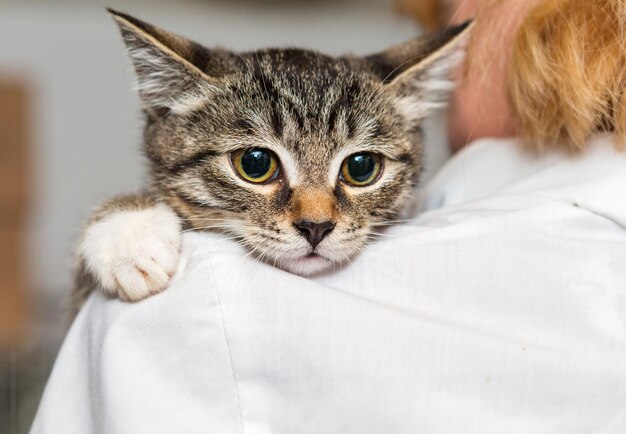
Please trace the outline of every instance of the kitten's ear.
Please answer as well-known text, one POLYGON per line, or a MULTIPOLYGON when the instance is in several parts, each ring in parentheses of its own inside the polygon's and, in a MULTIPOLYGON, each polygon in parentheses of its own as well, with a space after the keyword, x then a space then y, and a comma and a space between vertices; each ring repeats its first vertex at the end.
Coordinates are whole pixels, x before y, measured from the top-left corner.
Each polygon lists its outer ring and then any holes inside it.
POLYGON ((473 26, 471 20, 459 25, 449 27, 439 32, 425 35, 395 46, 383 52, 367 57, 374 69, 384 82, 388 90, 394 94, 399 110, 410 121, 418 121, 424 118, 431 110, 442 107, 454 85, 451 76, 452 71, 464 57, 466 45, 473 26))
POLYGON ((191 108, 209 94, 214 87, 216 80, 208 76, 195 64, 207 57, 207 50, 196 43, 125 14, 109 8, 108 10, 118 25, 137 75, 139 93, 145 110, 152 114, 175 113, 182 113, 191 108))

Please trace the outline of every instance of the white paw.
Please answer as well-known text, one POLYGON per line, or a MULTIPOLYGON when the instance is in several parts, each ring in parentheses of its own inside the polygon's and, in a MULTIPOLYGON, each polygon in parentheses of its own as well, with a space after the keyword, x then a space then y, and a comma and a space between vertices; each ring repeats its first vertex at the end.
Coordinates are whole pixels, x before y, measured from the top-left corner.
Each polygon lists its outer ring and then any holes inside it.
POLYGON ((154 207, 133 211, 119 211, 89 226, 86 231, 79 248, 79 252, 89 270, 105 292, 126 301, 138 301, 160 292, 166 287, 177 268, 180 256, 181 225, 178 216, 167 206, 160 204, 154 207))

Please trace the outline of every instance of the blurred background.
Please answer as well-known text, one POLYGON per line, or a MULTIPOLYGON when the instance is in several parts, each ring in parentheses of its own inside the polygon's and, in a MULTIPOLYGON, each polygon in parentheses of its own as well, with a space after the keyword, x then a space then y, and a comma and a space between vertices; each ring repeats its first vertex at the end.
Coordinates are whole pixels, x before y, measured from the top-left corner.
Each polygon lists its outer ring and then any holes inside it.
MULTIPOLYGON (((267 46, 298 46, 319 49, 332 54, 373 52, 416 35, 420 31, 410 18, 401 16, 393 0, 185 0, 171 1, 111 0, 106 3, 87 0, 0 0, 0 433, 27 433, 46 381, 67 328, 66 305, 72 282, 73 251, 82 227, 93 205, 114 194, 134 191, 143 184, 145 173, 140 147, 142 121, 137 96, 131 91, 133 74, 117 29, 103 7, 110 6, 206 44, 244 50, 267 46)), ((428 154, 427 169, 432 172, 445 158, 445 145, 437 138, 428 154)), ((432 129, 436 137, 441 125, 434 121, 432 129)))

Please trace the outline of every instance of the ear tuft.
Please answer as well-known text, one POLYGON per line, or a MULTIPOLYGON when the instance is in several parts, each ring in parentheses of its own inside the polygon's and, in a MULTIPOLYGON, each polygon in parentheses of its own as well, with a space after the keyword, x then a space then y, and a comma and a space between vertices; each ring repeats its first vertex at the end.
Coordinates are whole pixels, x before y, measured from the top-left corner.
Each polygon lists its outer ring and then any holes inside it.
POLYGON ((145 109, 150 112, 164 112, 182 113, 195 106, 207 97, 213 87, 213 80, 192 63, 189 59, 201 57, 194 51, 205 49, 197 44, 121 12, 106 8, 118 25, 137 76, 137 87, 145 109))
POLYGON ((454 85, 451 74, 455 67, 460 64, 465 54, 465 49, 473 26, 471 20, 460 25, 449 27, 439 32, 419 37, 405 43, 394 46, 384 52, 368 57, 374 68, 396 100, 396 104, 399 110, 410 123, 419 122, 433 110, 443 107, 454 85))

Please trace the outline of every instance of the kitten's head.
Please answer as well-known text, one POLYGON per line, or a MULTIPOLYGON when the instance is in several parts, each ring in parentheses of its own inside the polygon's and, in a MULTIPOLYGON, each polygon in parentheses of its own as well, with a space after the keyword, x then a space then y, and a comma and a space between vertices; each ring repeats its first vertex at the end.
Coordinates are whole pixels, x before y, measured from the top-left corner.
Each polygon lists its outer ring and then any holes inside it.
POLYGON ((120 28, 138 77, 138 87, 146 117, 145 146, 157 190, 192 228, 228 231, 240 239, 260 258, 297 274, 310 275, 352 258, 365 244, 376 226, 398 217, 408 203, 420 173, 422 150, 422 120, 432 109, 439 106, 452 86, 447 76, 462 52, 457 43, 465 39, 469 28, 467 24, 413 40, 369 57, 332 57, 311 51, 295 49, 273 49, 239 53, 218 49, 209 49, 119 12, 111 11, 120 28))

